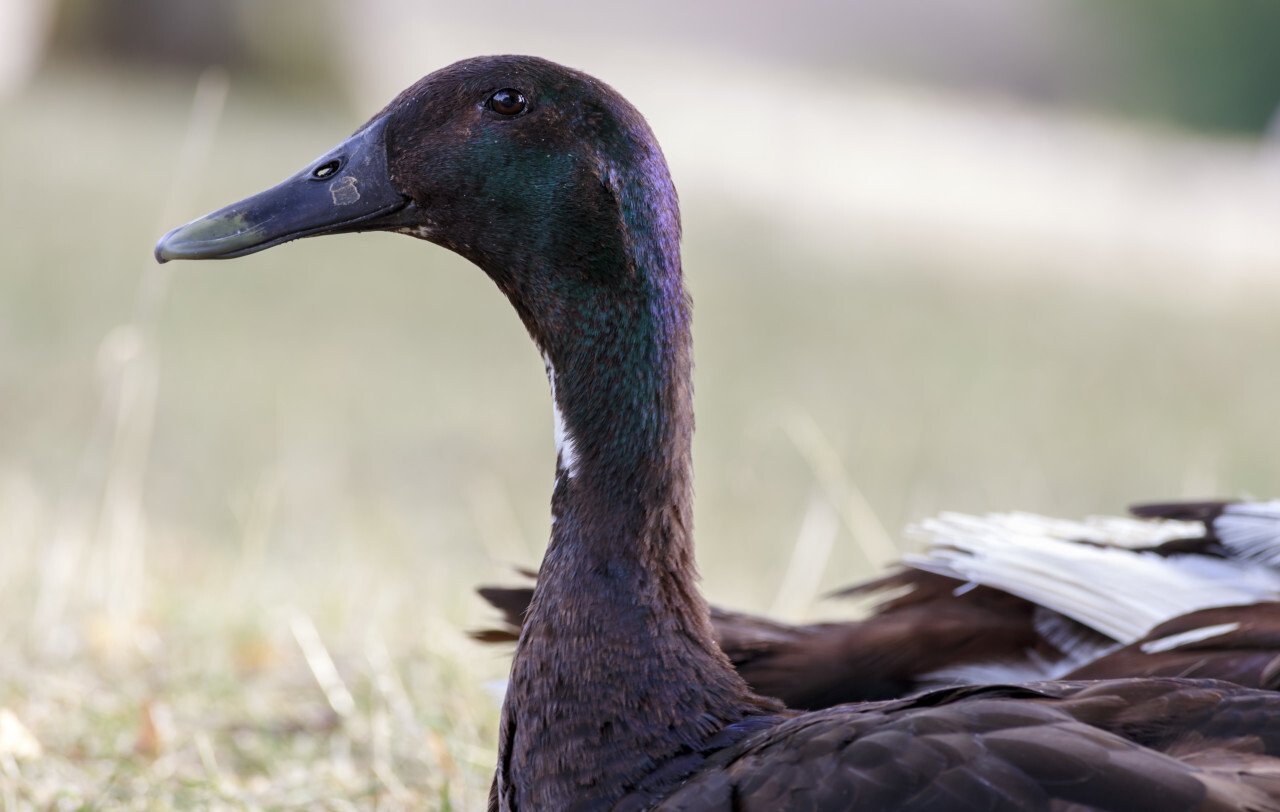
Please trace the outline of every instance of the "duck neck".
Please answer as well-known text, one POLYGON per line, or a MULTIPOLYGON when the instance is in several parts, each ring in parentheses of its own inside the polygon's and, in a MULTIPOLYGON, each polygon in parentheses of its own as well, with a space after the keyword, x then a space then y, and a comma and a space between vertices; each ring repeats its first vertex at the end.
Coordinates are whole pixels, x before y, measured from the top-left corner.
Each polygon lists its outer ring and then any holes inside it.
POLYGON ((708 736, 749 713, 754 699, 713 640, 707 607, 697 589, 691 530, 691 403, 689 312, 676 267, 676 277, 657 281, 642 274, 615 306, 597 304, 572 315, 576 340, 542 346, 556 409, 557 476, 552 499, 553 532, 515 656, 502 718, 496 797, 503 809, 555 809, 586 801, 610 802, 634 787, 656 766, 698 747, 708 736))

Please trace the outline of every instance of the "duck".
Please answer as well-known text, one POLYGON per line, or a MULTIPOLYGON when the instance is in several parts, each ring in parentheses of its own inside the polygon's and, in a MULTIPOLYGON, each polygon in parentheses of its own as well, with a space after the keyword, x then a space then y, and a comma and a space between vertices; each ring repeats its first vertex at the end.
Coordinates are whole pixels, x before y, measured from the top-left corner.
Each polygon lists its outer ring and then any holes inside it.
POLYGON ((1280 810, 1280 695, 1215 681, 1162 678, 1001 684, 940 689, 901 699, 798 712, 752 691, 715 643, 708 605, 699 591, 693 551, 690 303, 682 276, 678 198, 661 149, 643 117, 620 93, 588 74, 531 56, 486 56, 456 62, 419 80, 337 146, 276 186, 178 227, 157 241, 157 260, 236 258, 303 237, 370 231, 405 233, 455 252, 479 267, 509 300, 545 362, 554 410, 557 447, 549 542, 515 653, 498 726, 497 759, 488 808, 494 810, 1084 810, 1280 810))
MULTIPOLYGON (((887 574, 834 591, 830 597, 875 597, 878 601, 866 619, 794 625, 752 614, 711 606, 715 640, 753 690, 797 709, 816 710, 843 703, 889 699, 948 685, 1053 679, 1102 679, 1158 675, 1214 678, 1272 691, 1280 687, 1280 516, 1280 501, 1216 501, 1133 505, 1136 518, 1094 517, 1079 523, 1018 512, 983 516, 947 513, 908 527, 906 536, 924 547, 887 574)), ((533 593, 532 587, 483 586, 477 593, 503 615, 503 627, 472 632, 474 639, 490 644, 516 642, 533 593)))

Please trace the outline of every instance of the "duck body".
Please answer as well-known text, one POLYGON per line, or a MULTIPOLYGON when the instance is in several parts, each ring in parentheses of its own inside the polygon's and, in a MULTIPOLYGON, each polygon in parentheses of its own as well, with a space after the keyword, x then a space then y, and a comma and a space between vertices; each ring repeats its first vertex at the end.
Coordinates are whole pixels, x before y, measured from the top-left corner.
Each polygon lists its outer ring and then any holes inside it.
POLYGON ((1245 691, 1213 681, 1135 679, 1098 682, 1055 682, 1014 686, 977 686, 940 690, 897 701, 840 706, 794 717, 736 746, 716 753, 695 776, 653 808, 668 810, 793 809, 850 810, 1115 810, 1276 809, 1274 780, 1267 773, 1280 733, 1270 726, 1275 698, 1264 692, 1245 691), (1199 737, 1205 731, 1217 742, 1206 747, 1199 737))
POLYGON ((1280 696, 1217 683, 1134 681, 950 690, 879 705, 846 705, 813 714, 799 714, 752 692, 715 643, 707 607, 695 585, 691 512, 691 408, 689 307, 681 276, 678 205, 661 151, 643 119, 618 93, 592 77, 538 58, 507 56, 466 60, 433 73, 411 87, 346 141, 279 186, 176 229, 157 243, 158 259, 236 257, 305 235, 380 230, 411 234, 455 251, 477 264, 510 300, 546 362, 556 416, 558 449, 550 541, 514 658, 502 714, 491 808, 501 810, 672 809, 1129 809, 1144 776, 1160 776, 1162 809, 1276 809, 1280 788, 1265 784, 1280 765, 1280 696))

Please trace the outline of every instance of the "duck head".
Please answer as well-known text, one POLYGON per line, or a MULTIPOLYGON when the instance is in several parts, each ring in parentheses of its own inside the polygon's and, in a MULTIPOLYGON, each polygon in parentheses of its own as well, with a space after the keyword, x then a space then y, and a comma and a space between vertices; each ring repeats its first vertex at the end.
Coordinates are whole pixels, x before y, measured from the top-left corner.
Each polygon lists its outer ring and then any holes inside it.
POLYGON ((497 786, 507 808, 605 807, 652 768, 765 704, 753 697, 716 646, 696 581, 692 542, 691 471, 692 404, 689 309, 681 277, 678 203, 663 156, 644 118, 617 93, 594 78, 538 58, 506 56, 464 60, 428 76, 407 90, 348 139, 278 186, 166 234, 155 248, 158 260, 237 257, 300 237, 378 229, 408 234, 450 249, 482 267, 511 301, 545 358, 555 409, 558 472, 552 494, 552 533, 527 624, 515 657, 503 717, 497 786))
POLYGON ((406 90, 353 135, 275 187, 193 221, 164 235, 154 250, 158 261, 241 257, 300 237, 380 230, 409 234, 453 250, 481 267, 511 299, 537 341, 546 348, 571 302, 633 283, 637 274, 678 283, 679 216, 676 197, 662 153, 643 118, 622 96, 595 78, 536 57, 500 56, 464 60, 431 74, 406 90))

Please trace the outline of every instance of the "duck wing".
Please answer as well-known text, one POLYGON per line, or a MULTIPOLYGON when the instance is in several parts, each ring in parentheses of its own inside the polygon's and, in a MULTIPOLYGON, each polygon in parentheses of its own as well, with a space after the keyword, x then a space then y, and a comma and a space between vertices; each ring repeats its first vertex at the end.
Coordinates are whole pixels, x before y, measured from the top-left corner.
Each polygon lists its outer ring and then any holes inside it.
POLYGON ((481 586, 476 591, 482 598, 502 614, 502 627, 472 631, 469 636, 480 642, 492 643, 517 642, 534 592, 533 587, 511 587, 481 586))
POLYGON ((1086 664, 1067 675, 1067 679, 1108 679, 1133 676, 1172 676, 1219 679, 1246 686, 1272 690, 1280 689, 1280 602, 1268 602, 1237 606, 1219 607, 1193 612, 1158 625, 1146 637, 1086 664))
MULTIPOLYGON (((752 638, 745 634, 722 635, 721 647, 755 692, 781 699, 790 708, 814 710, 848 702, 880 700, 902 696, 928 687, 930 675, 947 674, 961 668, 981 668, 990 663, 1001 663, 1006 681, 1018 677, 1033 679, 1044 675, 1037 665, 1062 658, 1061 653, 1045 641, 1035 623, 1036 607, 1026 600, 984 587, 957 592, 958 581, 913 570, 910 575, 896 574, 859 587, 868 592, 897 588, 911 579, 920 583, 920 589, 881 604, 864 620, 806 625, 752 638)), ((719 634, 723 612, 713 611, 713 620, 719 634)), ((761 628, 758 622, 749 625, 740 621, 737 628, 761 628)))
POLYGON ((1204 525, 1204 538, 1220 545, 1228 556, 1273 567, 1280 567, 1280 500, 1263 501, 1220 501, 1144 504, 1131 507, 1131 511, 1139 517, 1197 521, 1204 525))
MULTIPOLYGON (((1111 678, 1164 675, 1223 679, 1253 687, 1277 687, 1275 657, 1280 655, 1280 620, 1266 606, 1280 594, 1280 574, 1260 561, 1273 548, 1280 522, 1270 503, 1199 503, 1140 507, 1139 513, 1179 518, 1158 523, 1109 518, 1080 523, 1019 514, 978 517, 947 513, 914 529, 928 545, 896 572, 833 593, 837 597, 883 596, 866 620, 793 625, 746 613, 712 608, 716 640, 755 692, 782 700, 788 707, 812 710, 849 702, 886 699, 942 685, 1020 682, 1056 678, 1111 678)), ((479 594, 502 612, 505 627, 472 633, 484 642, 515 641, 532 596, 532 587, 482 587, 479 594)))
MULTIPOLYGON (((959 582, 927 572, 909 571, 857 587, 864 592, 895 589, 911 580, 919 586, 910 598, 887 602, 866 620, 803 625, 786 624, 760 616, 711 607, 715 640, 755 693, 776 698, 794 709, 815 710, 849 702, 891 699, 928 687, 926 675, 993 662, 1003 663, 1006 682, 1015 664, 1028 661, 1028 652, 1040 651, 1038 662, 1061 659, 1062 654, 1044 641, 1034 622, 1035 606, 1026 600, 991 589, 979 588, 956 594, 959 582)), ((470 636, 486 644, 516 641, 532 595, 532 587, 484 587, 476 591, 503 614, 503 627, 474 631, 470 636)), ((1032 679, 1044 676, 1042 671, 1027 664, 1016 676, 1032 679)))

